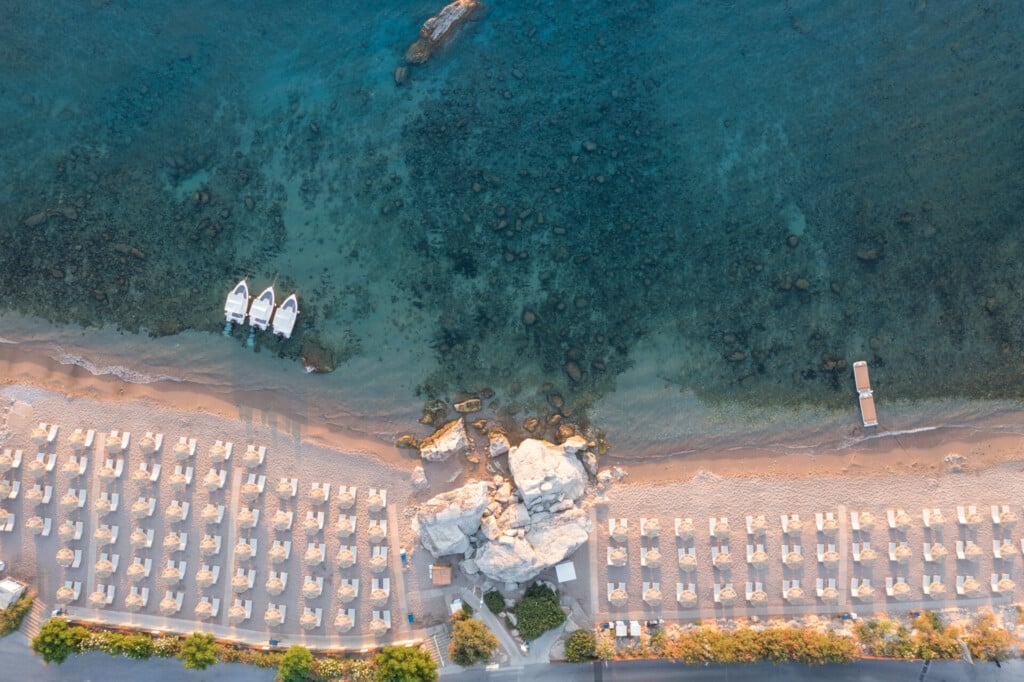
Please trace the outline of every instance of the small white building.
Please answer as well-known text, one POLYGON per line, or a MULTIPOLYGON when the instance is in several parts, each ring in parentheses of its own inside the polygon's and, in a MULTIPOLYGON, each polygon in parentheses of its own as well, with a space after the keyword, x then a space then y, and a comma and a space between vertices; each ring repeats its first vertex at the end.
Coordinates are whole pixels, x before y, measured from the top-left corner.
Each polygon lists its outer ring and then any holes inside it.
POLYGON ((5 609, 17 601, 26 590, 26 585, 9 578, 5 578, 0 581, 0 609, 5 609))

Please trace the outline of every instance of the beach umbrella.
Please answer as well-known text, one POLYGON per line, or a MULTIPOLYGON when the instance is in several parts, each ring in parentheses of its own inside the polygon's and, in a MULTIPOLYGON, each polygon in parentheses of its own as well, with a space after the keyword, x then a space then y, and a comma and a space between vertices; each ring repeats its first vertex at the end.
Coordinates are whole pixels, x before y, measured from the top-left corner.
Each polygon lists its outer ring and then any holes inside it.
POLYGON ((805 594, 801 587, 791 587, 785 592, 784 598, 791 603, 799 603, 803 601, 805 594))
POLYGON ((823 534, 830 538, 835 536, 838 531, 838 520, 834 518, 827 518, 823 520, 822 527, 823 534))
POLYGON ((383 497, 378 493, 372 493, 367 499, 369 511, 374 512, 380 512, 384 510, 385 506, 383 497))
POLYGON ((175 532, 171 532, 164 537, 163 542, 163 547, 171 552, 174 552, 179 550, 181 543, 181 537, 175 532))
POLYGON ((336 560, 340 568, 349 568, 355 564, 355 554, 349 549, 343 548, 339 550, 336 560))
POLYGON ((139 468, 133 470, 131 474, 131 478, 135 483, 137 489, 142 490, 151 484, 150 476, 150 472, 139 468))
POLYGON ((285 549, 282 545, 273 545, 268 553, 273 564, 278 565, 284 562, 287 558, 287 553, 285 549))
POLYGON ((175 492, 183 492, 187 487, 188 481, 184 473, 175 472, 171 477, 170 481, 172 488, 175 492))
POLYGON ((291 518, 289 514, 282 510, 278 510, 275 514, 272 523, 275 530, 280 531, 285 531, 291 528, 291 518))
POLYGON ((306 537, 316 536, 320 529, 319 523, 316 518, 307 517, 304 521, 303 525, 306 537))
POLYGON ((854 596, 863 600, 867 600, 871 599, 874 595, 875 591, 873 587, 866 583, 862 583, 858 587, 854 596))
POLYGON ((36 507, 42 503, 43 493, 40 489, 33 488, 26 491, 24 498, 27 505, 31 507, 36 507))
POLYGON ((765 535, 767 528, 767 521, 764 514, 758 514, 751 519, 751 530, 754 535, 765 535))
POLYGON ((870 548, 861 551, 860 558, 860 563, 866 565, 870 565, 876 560, 878 555, 876 550, 870 548))
POLYGON ((247 508, 243 508, 237 515, 237 520, 241 528, 246 529, 251 529, 255 527, 257 520, 255 515, 251 509, 247 508))
POLYGON ((823 601, 830 604, 834 604, 838 602, 839 597, 839 593, 837 589, 832 587, 826 587, 822 593, 822 597, 823 601))
POLYGON ((339 509, 343 511, 350 509, 355 504, 355 498, 349 491, 341 491, 337 496, 337 501, 339 509))
POLYGON ((148 543, 148 535, 140 529, 136 528, 131 535, 130 541, 132 549, 140 549, 145 547, 148 543))
POLYGON ((259 488, 256 483, 246 482, 241 488, 241 496, 242 500, 248 503, 254 502, 259 497, 259 488))
POLYGON ((268 594, 272 596, 278 596, 283 593, 285 586, 282 580, 277 577, 272 577, 265 583, 265 588, 268 594))
POLYGON ((101 518, 109 514, 112 508, 111 501, 107 498, 100 497, 94 502, 94 510, 101 518))
POLYGON ((873 529, 876 523, 876 520, 874 516, 871 512, 863 512, 859 514, 859 522, 860 528, 864 531, 869 531, 873 529))
POLYGON ((220 518, 220 510, 214 505, 209 503, 202 509, 201 517, 205 524, 213 525, 217 524, 220 518))
POLYGON ((381 589, 376 589, 371 592, 370 598, 372 606, 379 608, 386 606, 389 596, 388 592, 381 589))
POLYGON ((694 606, 697 602, 697 595, 693 590, 685 589, 678 593, 677 598, 678 603, 683 606, 690 607, 694 606))
POLYGON ((611 538, 617 542, 626 542, 628 539, 628 528, 622 524, 616 523, 613 528, 611 534, 611 538))
POLYGON ((145 569, 142 563, 132 563, 127 570, 127 574, 130 581, 134 583, 141 582, 145 576, 145 569))
POLYGON ((720 568, 732 565, 731 564, 731 554, 726 551, 721 551, 713 561, 714 565, 720 568))
POLYGON ((13 457, 9 453, 3 452, 5 453, 0 453, 0 473, 6 473, 12 469, 13 465, 13 457))
POLYGON ((146 455, 153 455, 156 451, 156 441, 152 436, 146 435, 139 442, 139 446, 142 453, 146 455))
POLYGON ((307 564, 312 565, 320 565, 323 561, 323 553, 318 546, 315 545, 308 548, 304 557, 307 564))
POLYGON ((214 582, 214 575, 212 571, 204 568, 199 571, 196 577, 197 583, 200 588, 206 589, 213 586, 214 582))
POLYGON ((370 571, 375 574, 379 574, 385 572, 387 569, 387 560, 385 556, 378 555, 371 558, 369 563, 370 571))
POLYGON ((728 521, 723 519, 718 519, 715 523, 712 535, 717 538, 723 538, 728 536, 730 529, 728 521))
POLYGON ((646 519, 644 526, 642 536, 649 538, 657 538, 660 534, 660 524, 657 518, 646 519))
POLYGON ((220 477, 215 471, 209 471, 204 477, 204 486, 208 492, 213 492, 217 490, 221 487, 220 477))
POLYGON ((964 552, 965 555, 968 560, 978 560, 982 555, 982 549, 977 545, 972 543, 967 546, 964 552))
POLYGON ((905 511, 901 510, 895 515, 895 524, 897 529, 905 533, 912 526, 912 519, 905 511))
POLYGON ((898 582, 893 585, 892 593, 893 591, 893 598, 899 601, 905 601, 909 599, 911 595, 910 587, 904 582, 898 582))
POLYGON ((0 479, 0 500, 4 500, 8 499, 11 491, 11 485, 9 481, 5 479, 0 479))
POLYGON ((999 592, 1004 593, 1012 592, 1015 588, 1015 584, 1010 578, 1004 578, 999 580, 997 584, 997 588, 999 592))
POLYGON ((62 586, 57 590, 56 597, 56 602, 62 606, 70 603, 75 599, 74 591, 71 587, 62 586))
POLYGON ((370 629, 372 633, 376 636, 382 636, 387 632, 388 628, 387 623, 379 618, 376 618, 371 621, 370 625, 370 629))
POLYGON ((229 619, 229 623, 236 625, 241 623, 248 617, 245 609, 243 606, 235 604, 230 608, 228 613, 229 619))
POLYGON ((765 591, 761 590, 756 590, 751 593, 750 602, 756 605, 764 605, 767 601, 767 595, 765 591))
POLYGON ((148 501, 140 499, 133 503, 131 509, 132 516, 136 519, 143 519, 148 517, 150 508, 148 501))
POLYGON ((260 457, 257 450, 247 450, 243 457, 243 462, 247 468, 253 469, 260 466, 260 457))
POLYGON ((111 544, 113 540, 112 532, 110 528, 101 526, 95 530, 93 536, 95 541, 101 546, 111 544))
POLYGON ((967 516, 967 525, 972 528, 976 528, 980 526, 983 520, 982 514, 975 512, 967 516))
POLYGON ((1001 513, 999 519, 1001 524, 1008 527, 1011 527, 1017 523, 1018 517, 1016 513, 1012 511, 1008 510, 1001 513))
POLYGON ((106 604, 107 596, 105 592, 99 591, 94 591, 89 595, 88 602, 91 608, 103 608, 106 604))
POLYGON ((616 587, 609 595, 609 601, 613 607, 624 607, 628 602, 628 595, 626 591, 616 587))
POLYGON ((275 491, 280 499, 287 499, 293 496, 293 488, 289 480, 280 480, 276 486, 275 491))
POLYGON ((730 587, 726 587, 721 590, 720 595, 720 600, 723 604, 728 605, 732 605, 735 601, 737 597, 737 594, 734 588, 730 587))
POLYGON ((318 487, 314 488, 310 488, 308 492, 308 498, 312 504, 317 505, 324 503, 326 499, 326 490, 322 487, 318 487))
POLYGON ((79 452, 85 449, 86 434, 79 430, 75 430, 70 436, 68 440, 70 448, 75 452, 79 452))
POLYGON ((235 547, 235 555, 238 560, 247 560, 253 558, 253 551, 251 545, 244 541, 238 542, 235 547))
POLYGON ((218 549, 218 544, 214 538, 210 537, 205 537, 200 544, 200 549, 203 556, 212 556, 216 554, 218 549))
POLYGON ((619 567, 624 566, 627 562, 628 558, 626 549, 621 547, 616 547, 608 556, 608 563, 613 566, 619 567))
POLYGON ((646 564, 648 568, 659 568, 661 564, 661 555, 659 551, 655 549, 649 549, 646 555, 646 564))
POLYGON ((963 587, 965 593, 973 596, 978 594, 981 590, 981 586, 979 582, 973 578, 969 578, 964 582, 963 587))
POLYGON ((349 603, 355 599, 357 595, 354 587, 350 584, 343 584, 338 588, 337 593, 338 599, 343 603, 349 603))
POLYGON ((318 624, 316 616, 314 612, 307 611, 303 613, 300 619, 300 625, 303 630, 310 630, 316 628, 318 624))
POLYGON ((678 563, 681 570, 688 572, 695 570, 697 565, 696 557, 687 553, 683 553, 679 558, 678 563))
POLYGON ((940 510, 936 510, 929 516, 929 525, 934 529, 939 529, 945 524, 945 520, 940 510))
POLYGON ((898 563, 904 564, 908 563, 912 555, 912 551, 908 545, 900 545, 895 548, 894 553, 898 563))
POLYGON ((662 595, 660 590, 651 588, 644 592, 643 599, 648 605, 655 607, 660 606, 662 599, 662 595))
POLYGON ((114 567, 111 561, 102 558, 101 560, 97 561, 94 568, 96 575, 101 578, 108 578, 114 573, 114 567))
POLYGON ((177 602, 174 598, 166 597, 159 603, 159 611, 162 616, 170 616, 176 614, 179 610, 177 602))
POLYGON ((64 520, 61 524, 58 530, 58 536, 61 541, 67 542, 73 539, 76 533, 76 526, 69 520, 64 520))
POLYGON ((31 431, 31 442, 38 446, 43 446, 47 442, 48 436, 48 431, 38 426, 31 431))
POLYGON ((120 438, 112 438, 108 436, 105 443, 105 450, 108 455, 117 455, 122 449, 122 442, 120 438))
POLYGON ((162 574, 163 580, 172 585, 178 583, 182 578, 180 571, 177 567, 168 566, 163 569, 162 574))
POLYGON ((78 462, 75 461, 69 458, 62 466, 62 472, 66 475, 72 477, 78 477, 80 469, 78 462))
POLYGON ((264 614, 264 620, 266 624, 271 627, 280 626, 283 622, 284 618, 283 615, 279 609, 275 607, 271 607, 266 610, 264 614))
POLYGON ((46 467, 45 463, 37 459, 33 459, 27 464, 27 469, 32 478, 37 480, 42 479, 46 472, 46 467))
POLYGON ((803 564, 803 557, 802 553, 791 551, 783 557, 783 562, 788 566, 797 566, 803 564))
POLYGON ((756 566, 762 566, 766 564, 768 560, 767 554, 762 550, 757 550, 752 553, 750 563, 756 566))
POLYGON ((26 523, 26 528, 28 528, 32 535, 40 535, 45 527, 45 524, 42 518, 38 516, 31 516, 26 523))
POLYGON ((348 519, 339 519, 334 525, 335 533, 341 538, 347 538, 352 534, 354 530, 352 522, 348 519))
POLYGON ((368 530, 368 538, 371 543, 375 544, 379 544, 385 541, 386 537, 385 529, 379 525, 371 525, 368 530))
POLYGON ((691 520, 685 519, 679 523, 677 534, 681 540, 690 540, 693 536, 694 528, 691 520))
POLYGON ((74 561, 75 555, 71 549, 64 547, 56 553, 56 561, 62 568, 69 568, 74 561))
POLYGON ((232 577, 231 586, 233 591, 238 594, 244 593, 250 589, 248 578, 244 575, 236 575, 232 577))
POLYGON ((221 463, 225 461, 227 454, 227 447, 221 444, 215 444, 210 448, 209 452, 211 459, 214 463, 221 463))
POLYGON ((316 581, 308 580, 303 583, 302 591, 303 597, 307 599, 313 599, 319 597, 323 591, 321 587, 316 581))
POLYGON ((166 510, 165 515, 168 520, 172 522, 180 522, 184 519, 185 513, 184 509, 177 500, 173 500, 166 510))
POLYGON ((346 613, 339 613, 334 622, 335 627, 340 633, 344 633, 350 631, 354 625, 354 623, 350 616, 346 613))
POLYGON ((173 446, 172 450, 176 459, 180 462, 183 462, 191 457, 191 449, 187 442, 178 442, 173 446))
POLYGON ((823 563, 827 566, 834 566, 838 564, 840 557, 838 552, 831 550, 827 551, 822 554, 823 563))
POLYGON ((937 543, 932 545, 931 550, 931 554, 934 559, 941 559, 947 556, 948 552, 947 548, 943 544, 937 543))
POLYGON ((801 533, 803 526, 803 521, 796 519, 790 519, 787 524, 787 528, 786 533, 790 535, 797 535, 801 533))
POLYGON ((932 582, 928 588, 928 596, 934 599, 939 599, 945 596, 946 592, 946 588, 944 584, 940 582, 932 582))
POLYGON ((1000 554, 1005 558, 1015 556, 1018 552, 1017 548, 1010 540, 1005 540, 1001 545, 999 549, 1000 554))
POLYGON ((213 611, 212 604, 209 600, 199 601, 194 610, 194 616, 201 620, 205 620, 213 616, 213 611))

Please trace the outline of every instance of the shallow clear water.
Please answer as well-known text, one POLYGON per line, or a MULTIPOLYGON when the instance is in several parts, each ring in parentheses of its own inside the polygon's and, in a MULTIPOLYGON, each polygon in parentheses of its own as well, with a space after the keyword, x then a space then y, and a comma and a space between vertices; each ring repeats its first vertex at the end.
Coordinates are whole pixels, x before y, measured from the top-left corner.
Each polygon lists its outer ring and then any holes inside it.
POLYGON ((424 397, 491 387, 515 418, 550 411, 545 395, 554 392, 599 424, 684 440, 800 423, 834 426, 856 424, 849 364, 867 358, 884 420, 912 423, 940 399, 1017 399, 1022 395, 1024 174, 1024 48, 1019 38, 1024 8, 1019 2, 957 3, 765 2, 493 3, 454 40, 397 86, 393 72, 437 2, 22 2, 0 8, 0 307, 60 323, 115 327, 144 336, 120 347, 95 330, 81 335, 8 316, 0 336, 88 363, 225 384, 273 382, 286 373, 296 394, 316 395, 354 415, 404 414, 424 397), (256 291, 275 281, 279 297, 297 290, 303 310, 295 336, 285 343, 258 335, 259 362, 245 347, 245 333, 221 338, 223 296, 244 275, 256 291), (339 369, 327 378, 305 378, 297 358, 317 353, 339 369), (292 360, 267 373, 252 372, 277 354, 292 360))

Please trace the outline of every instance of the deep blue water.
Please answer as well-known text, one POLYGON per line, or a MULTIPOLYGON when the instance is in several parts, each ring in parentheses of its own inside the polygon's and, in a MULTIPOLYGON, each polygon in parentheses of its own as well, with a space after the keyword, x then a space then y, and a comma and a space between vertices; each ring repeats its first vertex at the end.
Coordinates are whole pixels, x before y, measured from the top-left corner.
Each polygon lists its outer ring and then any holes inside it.
POLYGON ((56 321, 162 336, 208 330, 211 343, 244 343, 220 339, 222 296, 239 277, 300 295, 304 312, 291 342, 258 337, 259 350, 297 358, 315 353, 340 367, 371 358, 383 367, 417 367, 403 387, 409 399, 491 387, 519 415, 551 412, 548 394, 559 393, 582 414, 641 362, 655 365, 654 377, 709 404, 850 407, 850 363, 867 358, 877 394, 895 399, 1021 397, 1024 176, 1024 5, 1018 2, 632 2, 494 2, 450 43, 396 86, 394 73, 423 21, 441 7, 435 2, 138 2, 58 0, 0 5, 0 306, 56 321))

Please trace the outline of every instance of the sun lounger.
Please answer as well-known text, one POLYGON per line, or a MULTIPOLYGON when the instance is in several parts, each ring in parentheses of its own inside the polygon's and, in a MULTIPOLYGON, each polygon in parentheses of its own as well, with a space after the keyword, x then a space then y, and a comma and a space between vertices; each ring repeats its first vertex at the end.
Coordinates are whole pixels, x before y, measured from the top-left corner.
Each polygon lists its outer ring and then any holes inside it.
POLYGON ((292 489, 291 496, 294 498, 297 494, 297 478, 282 478, 280 479, 282 482, 286 482, 290 484, 292 489))
POLYGON ((931 520, 933 515, 939 513, 939 509, 923 508, 922 511, 922 516, 923 524, 925 528, 931 528, 931 520))
POLYGON ((73 454, 71 457, 72 461, 77 461, 78 469, 78 476, 82 476, 86 473, 88 462, 88 458, 85 454, 78 456, 77 460, 73 454))
MULTIPOLYGON (((14 452, 12 459, 12 470, 15 470, 19 468, 23 460, 23 450, 17 449, 14 452)), ((5 451, 5 454, 11 455, 11 451, 9 449, 5 451)))
POLYGON ((11 488, 7 498, 11 500, 16 500, 19 494, 20 490, 21 483, 18 479, 11 482, 11 488))
POLYGON ((200 599, 200 602, 210 603, 211 607, 211 612, 210 617, 215 618, 218 616, 220 603, 220 599, 215 597, 211 599, 210 597, 205 596, 200 599))
POLYGON ((15 527, 16 519, 16 515, 13 513, 9 513, 4 524, 0 527, 0 531, 5 532, 13 532, 15 527))
POLYGON ((868 427, 877 425, 877 418, 872 391, 870 385, 870 381, 868 367, 866 361, 858 361, 853 363, 853 369, 856 387, 861 410, 863 426, 868 427))
POLYGON ((160 462, 155 462, 153 465, 151 474, 150 475, 150 482, 154 483, 158 482, 161 472, 161 468, 162 466, 160 462))
POLYGON ((71 568, 79 568, 81 564, 82 554, 82 550, 77 548, 74 552, 74 558, 72 563, 71 568))
POLYGON ((45 470, 47 473, 51 473, 55 467, 57 457, 56 454, 51 452, 45 459, 45 470))
POLYGON ((754 552, 754 545, 749 542, 746 546, 746 559, 747 563, 752 563, 753 556, 754 552))
POLYGON ((113 568, 113 572, 117 573, 116 572, 119 565, 119 554, 109 554, 105 552, 102 552, 100 558, 101 561, 110 561, 113 568))
POLYGON ((292 544, 290 540, 280 541, 282 540, 273 540, 273 546, 279 546, 283 547, 284 551, 285 560, 288 560, 290 557, 291 548, 292 544))
POLYGON ((48 485, 44 487, 40 484, 35 484, 32 488, 40 494, 40 504, 48 504, 52 497, 52 486, 48 485))
POLYGON ((1010 505, 992 505, 991 507, 992 521, 994 525, 999 525, 1001 522, 1001 515, 1010 512, 1010 505))
POLYGON ((965 546, 964 541, 960 540, 956 540, 956 555, 959 560, 966 560, 965 550, 965 546))
POLYGON ((256 452, 258 456, 258 466, 260 466, 264 463, 265 459, 266 450, 266 446, 259 446, 258 449, 256 445, 249 444, 247 447, 247 453, 252 452, 256 452))
POLYGON ((931 553, 931 549, 932 543, 924 542, 923 545, 923 552, 922 554, 926 562, 933 562, 934 559, 931 553))
POLYGON ((248 483, 256 484, 260 494, 264 493, 266 476, 265 475, 249 474, 247 480, 248 483))
POLYGON ((42 530, 40 534, 43 537, 47 537, 51 534, 53 520, 49 517, 45 517, 43 520, 44 525, 42 530))
POLYGON ((887 509, 886 513, 888 524, 889 529, 896 529, 896 511, 893 509, 887 509))
MULTIPOLYGON (((315 519, 317 522, 320 530, 323 530, 324 524, 324 519, 325 515, 323 511, 320 511, 314 514, 312 511, 307 511, 306 519, 315 519)), ((383 521, 381 524, 386 532, 386 521, 383 521)), ((370 526, 374 525, 372 520, 370 526)))
POLYGON ((966 580, 966 576, 958 575, 956 579, 956 593, 961 596, 965 594, 964 584, 966 580))
POLYGON ((678 538, 680 535, 680 529, 684 524, 688 525, 692 525, 692 518, 687 518, 683 519, 681 518, 674 518, 674 528, 675 534, 678 538))
POLYGON ((164 434, 160 433, 146 432, 146 438, 154 440, 154 449, 153 454, 157 456, 160 452, 163 444, 164 434))
POLYGON ((215 440, 215 446, 223 447, 225 451, 223 461, 226 462, 230 460, 233 449, 233 442, 226 442, 219 440, 215 440))
POLYGON ((39 424, 39 429, 46 433, 44 444, 48 446, 52 445, 56 439, 59 428, 58 425, 52 425, 41 422, 39 424))
POLYGON ((1002 559, 1001 547, 1002 543, 1000 540, 996 539, 993 542, 993 555, 995 559, 1002 559))
POLYGON ((144 560, 136 555, 133 560, 133 564, 138 564, 143 566, 144 570, 144 577, 149 577, 151 571, 152 563, 152 558, 147 558, 144 560))
POLYGON ((221 568, 219 565, 215 565, 211 566, 207 564, 202 565, 202 570, 211 572, 213 576, 213 585, 216 585, 218 581, 221 568))
POLYGON ((117 511, 119 504, 119 493, 109 493, 105 491, 101 493, 101 500, 106 500, 110 505, 110 510, 112 513, 117 511))
POLYGON ((81 587, 82 583, 79 581, 64 581, 64 587, 72 591, 73 595, 71 602, 76 602, 80 598, 81 592, 81 587))
MULTIPOLYGON (((372 614, 373 620, 380 620, 385 623, 387 630, 391 630, 391 615, 390 610, 381 610, 383 611, 374 610, 372 614)), ((317 625, 319 626, 320 622, 318 613, 317 625)), ((317 609, 318 612, 320 609, 317 609)))
POLYGON ((145 548, 152 548, 154 536, 154 530, 151 528, 145 531, 146 537, 146 541, 145 548))
POLYGON ((183 501, 179 503, 183 513, 181 521, 183 523, 187 521, 189 513, 190 507, 190 503, 187 501, 183 501))

